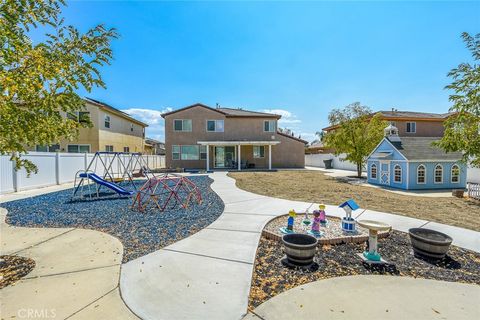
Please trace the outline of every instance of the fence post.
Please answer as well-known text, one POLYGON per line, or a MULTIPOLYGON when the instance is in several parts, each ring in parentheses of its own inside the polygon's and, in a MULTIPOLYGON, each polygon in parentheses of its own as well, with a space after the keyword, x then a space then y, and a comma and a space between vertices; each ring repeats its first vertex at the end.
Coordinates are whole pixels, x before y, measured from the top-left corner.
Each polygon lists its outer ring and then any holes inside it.
POLYGON ((84 154, 84 168, 86 169, 84 169, 86 172, 88 165, 88 154, 86 151, 84 154))
POLYGON ((14 192, 18 192, 19 190, 18 175, 18 171, 16 169, 16 161, 14 160, 12 160, 12 180, 13 184, 14 192))
POLYGON ((60 183, 60 154, 57 150, 55 157, 55 166, 56 184, 59 185, 60 183))

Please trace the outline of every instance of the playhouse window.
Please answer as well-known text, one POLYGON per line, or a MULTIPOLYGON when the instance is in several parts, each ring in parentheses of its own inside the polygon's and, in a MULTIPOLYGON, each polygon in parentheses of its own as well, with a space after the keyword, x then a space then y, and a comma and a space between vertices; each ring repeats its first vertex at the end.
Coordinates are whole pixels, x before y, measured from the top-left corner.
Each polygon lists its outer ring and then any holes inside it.
POLYGON ((377 168, 376 164, 372 164, 370 170, 370 175, 371 179, 377 179, 377 168))
POLYGON ((426 173, 425 166, 423 165, 419 165, 417 169, 417 184, 425 184, 426 182, 426 173))
POLYGON ((434 182, 437 183, 442 183, 443 181, 443 167, 439 164, 437 165, 436 165, 434 173, 434 182))
POLYGON ((394 182, 399 183, 403 182, 402 181, 402 170, 401 166, 397 164, 394 168, 394 182))
POLYGON ((458 183, 460 180, 460 169, 458 165, 454 164, 451 169, 451 182, 454 183, 458 183))

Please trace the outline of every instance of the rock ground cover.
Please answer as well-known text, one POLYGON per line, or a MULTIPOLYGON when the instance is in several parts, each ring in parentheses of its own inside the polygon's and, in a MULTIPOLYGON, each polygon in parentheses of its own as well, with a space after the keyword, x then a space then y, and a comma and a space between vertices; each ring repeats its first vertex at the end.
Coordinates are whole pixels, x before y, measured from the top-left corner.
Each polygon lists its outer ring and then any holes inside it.
POLYGON ((379 251, 382 256, 389 264, 385 266, 364 264, 357 255, 367 248, 365 243, 352 243, 337 245, 324 245, 318 248, 314 260, 316 264, 308 269, 295 268, 291 269, 285 267, 281 264, 281 260, 284 256, 282 244, 278 241, 261 238, 257 252, 249 300, 249 307, 254 308, 269 299, 291 288, 314 281, 335 277, 358 275, 367 275, 378 274, 396 276, 401 276, 467 283, 480 284, 480 254, 454 246, 450 247, 448 254, 443 260, 435 263, 427 261, 414 257, 410 244, 408 234, 396 231, 392 231, 389 237, 379 240, 379 251))
POLYGON ((15 255, 2 255, 0 258, 0 289, 13 284, 32 271, 35 266, 35 261, 31 259, 15 255))
POLYGON ((473 230, 480 231, 480 219, 471 219, 480 216, 480 203, 473 201, 451 197, 441 197, 435 198, 401 195, 376 188, 372 188, 339 181, 318 171, 279 171, 277 172, 239 172, 229 173, 229 177, 235 178, 237 187, 255 193, 268 196, 292 200, 330 204, 334 205, 343 203, 347 199, 352 198, 363 208, 437 222, 473 230))
MULTIPOLYGON (((101 199, 84 201, 71 201, 72 189, 65 190, 1 204, 8 210, 6 222, 14 226, 31 227, 69 227, 89 229, 105 232, 120 239, 124 247, 123 263, 157 250, 199 231, 217 219, 223 211, 224 205, 221 199, 210 187, 213 180, 204 175, 196 177, 189 177, 201 190, 203 202, 199 205, 191 203, 186 210, 177 205, 174 209, 170 207, 163 212, 155 209, 150 209, 145 212, 139 212, 131 209, 132 198, 120 198, 107 192, 103 193, 109 197, 101 199)), ((141 186, 145 181, 136 181, 137 186, 141 186)))

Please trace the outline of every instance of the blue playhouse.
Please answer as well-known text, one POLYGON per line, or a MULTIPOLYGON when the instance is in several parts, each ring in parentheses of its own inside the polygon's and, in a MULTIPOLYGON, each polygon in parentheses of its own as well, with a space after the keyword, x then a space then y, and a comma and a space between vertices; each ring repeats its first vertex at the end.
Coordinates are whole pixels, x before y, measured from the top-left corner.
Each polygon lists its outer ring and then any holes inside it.
POLYGON ((429 137, 399 137, 397 128, 391 125, 385 128, 385 137, 367 158, 367 162, 368 182, 371 184, 407 190, 450 189, 464 189, 466 186, 466 165, 460 161, 462 157, 461 152, 455 152, 447 153, 431 144, 441 138, 429 137))

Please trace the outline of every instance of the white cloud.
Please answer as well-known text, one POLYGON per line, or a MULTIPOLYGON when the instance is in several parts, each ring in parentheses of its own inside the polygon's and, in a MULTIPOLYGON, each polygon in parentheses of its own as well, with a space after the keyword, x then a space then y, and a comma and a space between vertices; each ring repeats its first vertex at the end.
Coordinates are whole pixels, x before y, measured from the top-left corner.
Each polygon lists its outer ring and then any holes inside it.
POLYGON ((136 108, 122 110, 122 111, 139 120, 149 125, 146 130, 146 136, 154 139, 164 141, 164 124, 163 119, 161 116, 163 113, 172 111, 172 108, 166 108, 162 110, 136 108))
POLYGON ((297 118, 297 116, 290 112, 290 111, 282 109, 265 109, 261 111, 263 112, 281 115, 281 119, 278 121, 280 125, 285 124, 298 124, 302 122, 301 120, 297 118))

